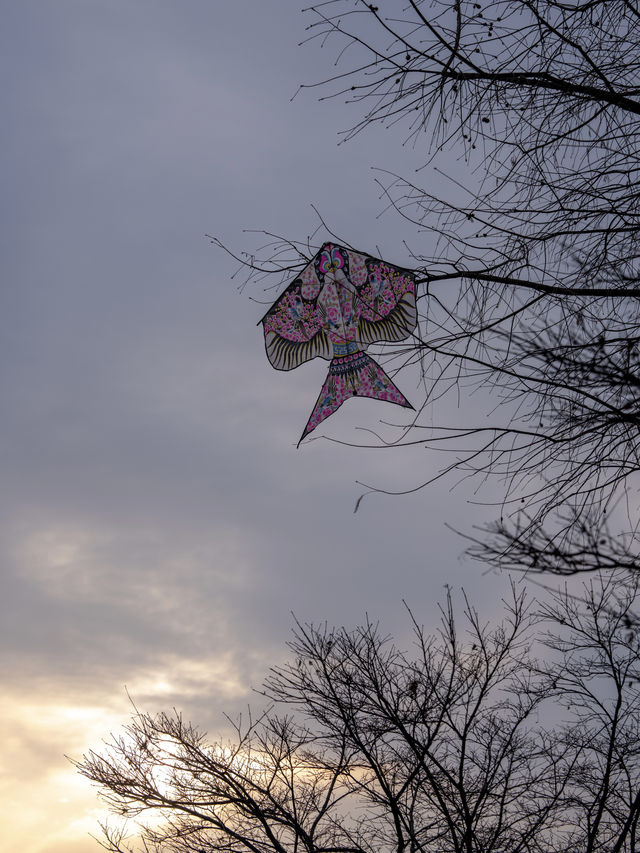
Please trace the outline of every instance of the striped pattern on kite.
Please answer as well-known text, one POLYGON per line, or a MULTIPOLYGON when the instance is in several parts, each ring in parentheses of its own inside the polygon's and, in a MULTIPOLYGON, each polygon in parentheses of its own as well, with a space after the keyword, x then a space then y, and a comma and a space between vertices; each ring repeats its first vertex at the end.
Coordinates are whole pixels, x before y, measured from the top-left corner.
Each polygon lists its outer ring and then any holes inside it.
POLYGON ((265 342, 268 359, 277 370, 290 370, 311 359, 318 356, 330 360, 332 356, 332 349, 326 334, 322 330, 308 341, 302 342, 291 341, 274 332, 266 332, 265 337, 265 342))

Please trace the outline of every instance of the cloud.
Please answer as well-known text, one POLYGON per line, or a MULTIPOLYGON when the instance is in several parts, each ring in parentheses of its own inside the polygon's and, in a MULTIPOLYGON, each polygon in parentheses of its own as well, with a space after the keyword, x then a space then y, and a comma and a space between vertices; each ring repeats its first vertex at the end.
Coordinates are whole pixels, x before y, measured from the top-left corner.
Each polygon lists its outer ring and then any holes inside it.
MULTIPOLYGON (((0 818, 24 853, 47 853, 64 849, 76 850, 80 853, 95 849, 95 844, 88 839, 88 833, 99 834, 98 823, 108 818, 108 812, 96 798, 95 793, 77 773, 66 757, 80 758, 83 753, 99 746, 111 732, 117 732, 134 711, 124 687, 115 681, 114 672, 85 670, 79 677, 52 671, 47 678, 42 671, 36 679, 13 679, 3 693, 0 718, 3 735, 3 772, 0 776, 0 818)), ((217 702, 231 704, 247 697, 247 686, 229 655, 210 660, 182 658, 174 654, 159 659, 150 667, 130 665, 127 674, 129 695, 143 707, 180 707, 208 723, 223 727, 221 712, 211 713, 210 698, 215 695, 217 702)))
MULTIPOLYGON (((426 618, 435 618, 441 585, 468 579, 470 572, 456 559, 461 545, 442 528, 457 512, 470 524, 476 513, 442 488, 410 498, 368 497, 354 516, 361 481, 399 490, 434 471, 434 461, 420 449, 399 454, 353 449, 320 440, 294 450, 325 376, 326 363, 310 364, 285 375, 267 365, 258 321, 264 309, 247 298, 269 299, 258 284, 239 294, 234 263, 208 243, 205 232, 224 236, 236 247, 251 248, 253 237, 240 229, 258 226, 302 239, 319 225, 311 201, 327 214, 330 224, 363 249, 390 246, 398 263, 406 228, 375 217, 381 205, 368 166, 390 156, 397 170, 411 157, 392 134, 366 140, 366 147, 336 145, 336 129, 353 121, 353 114, 303 95, 290 102, 299 82, 326 77, 324 58, 296 46, 305 34, 297 0, 275 4, 190 2, 187 10, 171 1, 101 4, 62 0, 55 4, 13 3, 4 15, 0 65, 9 84, 0 92, 5 122, 0 248, 3 266, 0 379, 3 388, 0 633, 3 692, 0 724, 8 735, 2 783, 3 830, 15 848, 27 853, 89 853, 95 843, 80 840, 100 815, 93 793, 63 759, 98 744, 132 712, 124 687, 144 711, 177 706, 197 723, 219 732, 224 710, 234 714, 251 698, 270 664, 283 659, 293 617, 351 625, 369 615, 382 618, 386 629, 408 636, 403 596, 426 618)), ((322 430, 355 442, 369 437, 355 428, 409 415, 372 401, 352 400, 322 430)), ((484 578, 477 595, 495 603, 495 583, 484 578)), ((405 376, 399 385, 411 397, 416 377, 405 376)))

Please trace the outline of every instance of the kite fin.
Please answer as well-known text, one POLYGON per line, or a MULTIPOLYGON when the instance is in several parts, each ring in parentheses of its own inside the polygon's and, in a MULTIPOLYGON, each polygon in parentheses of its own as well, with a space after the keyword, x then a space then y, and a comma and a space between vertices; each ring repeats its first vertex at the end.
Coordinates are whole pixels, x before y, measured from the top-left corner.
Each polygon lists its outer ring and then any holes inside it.
POLYGON ((330 365, 328 374, 316 403, 298 444, 325 419, 335 412, 348 398, 356 396, 366 397, 391 402, 407 408, 413 408, 380 366, 364 352, 358 352, 342 357, 334 357, 330 365))

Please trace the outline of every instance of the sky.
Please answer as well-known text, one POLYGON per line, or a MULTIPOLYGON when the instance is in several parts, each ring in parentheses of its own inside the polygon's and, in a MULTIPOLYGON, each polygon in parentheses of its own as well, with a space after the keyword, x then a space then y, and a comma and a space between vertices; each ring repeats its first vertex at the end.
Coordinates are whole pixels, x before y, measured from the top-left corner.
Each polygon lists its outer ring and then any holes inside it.
MULTIPOLYGON (((68 763, 119 730, 136 707, 152 712, 176 707, 215 736, 227 714, 243 710, 271 664, 283 661, 294 618, 354 627, 368 615, 401 638, 409 633, 403 599, 426 626, 435 625, 445 584, 465 588, 479 607, 492 614, 507 583, 461 556, 465 545, 446 525, 467 529, 487 514, 467 487, 446 481, 407 497, 370 496, 353 512, 364 482, 395 491, 413 487, 435 473, 446 461, 424 450, 360 450, 325 438, 358 443, 384 419, 406 424, 408 412, 375 401, 351 400, 317 431, 321 438, 295 446, 325 377, 326 363, 318 360, 289 373, 275 372, 266 360, 259 321, 274 292, 232 277, 238 266, 204 235, 215 235, 235 250, 251 250, 261 243, 254 228, 321 244, 326 236, 314 208, 349 244, 399 264, 409 262, 403 240, 430 249, 429 240, 384 208, 371 166, 409 174, 422 163, 420 147, 403 146, 401 129, 371 132, 337 144, 359 113, 339 99, 317 100, 324 90, 297 88, 332 75, 333 48, 305 42, 310 17, 292 0, 22 0, 5 6, 0 34, 2 190, 0 207, 1 561, 0 823, 4 848, 29 853, 91 853, 104 811, 93 790, 68 763)), ((395 380, 408 398, 420 401, 416 377, 402 372, 395 380)))

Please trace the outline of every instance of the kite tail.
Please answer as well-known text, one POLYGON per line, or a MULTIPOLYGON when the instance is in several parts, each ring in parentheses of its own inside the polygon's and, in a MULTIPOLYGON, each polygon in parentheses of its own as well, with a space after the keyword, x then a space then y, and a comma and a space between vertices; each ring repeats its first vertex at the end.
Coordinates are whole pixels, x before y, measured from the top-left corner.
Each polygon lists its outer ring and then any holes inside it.
POLYGON ((358 352, 345 356, 332 358, 328 374, 311 415, 298 444, 325 419, 335 412, 347 398, 357 396, 366 397, 391 402, 409 408, 413 408, 380 366, 364 352, 358 352))

